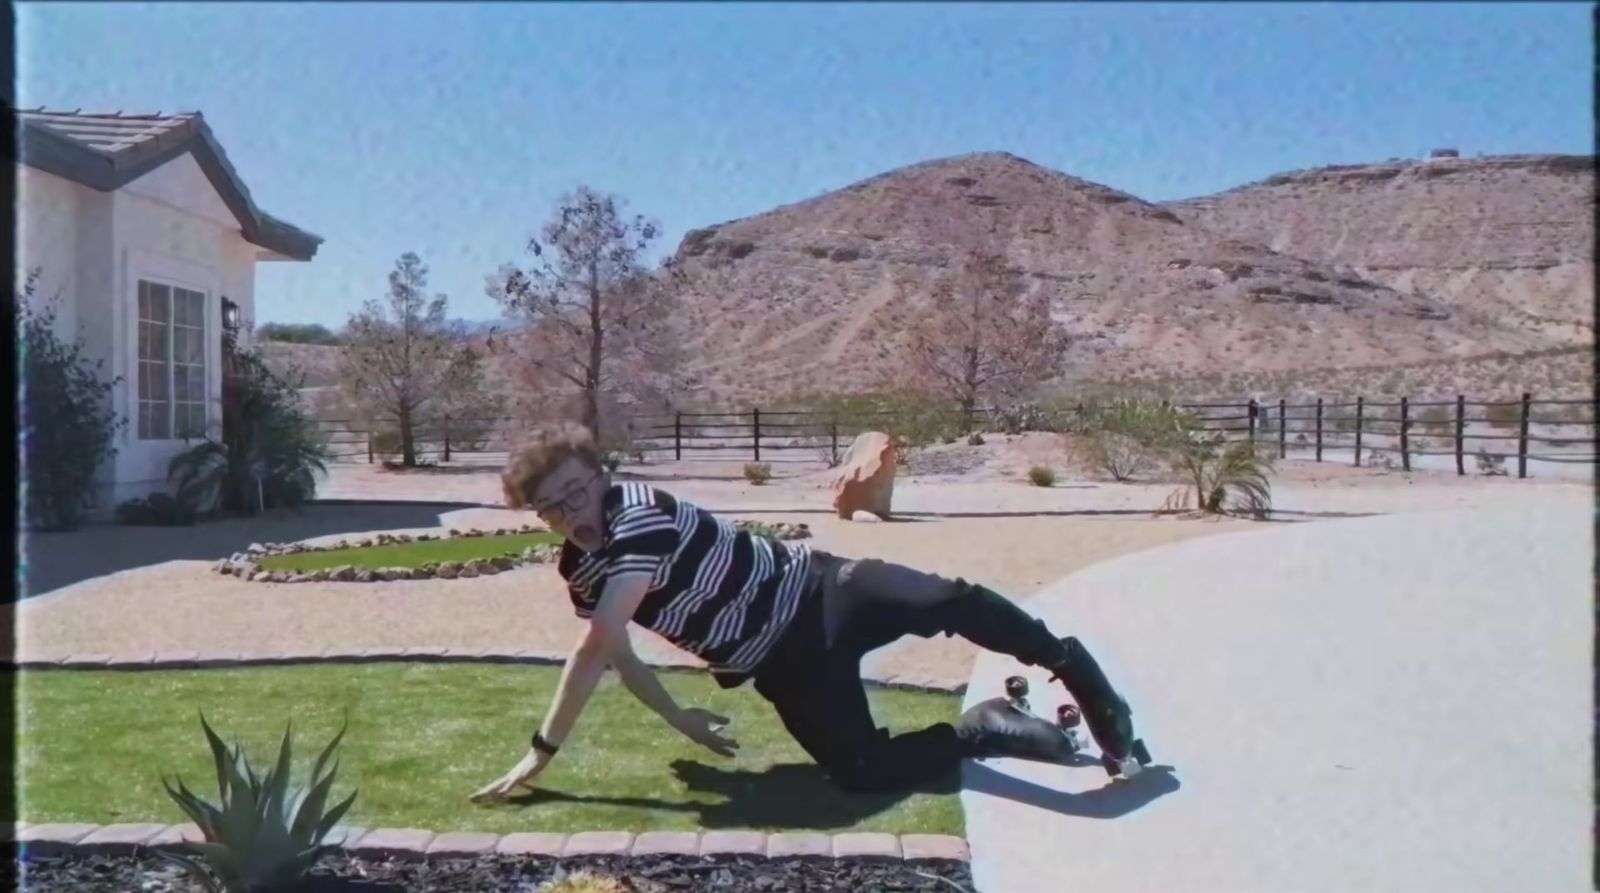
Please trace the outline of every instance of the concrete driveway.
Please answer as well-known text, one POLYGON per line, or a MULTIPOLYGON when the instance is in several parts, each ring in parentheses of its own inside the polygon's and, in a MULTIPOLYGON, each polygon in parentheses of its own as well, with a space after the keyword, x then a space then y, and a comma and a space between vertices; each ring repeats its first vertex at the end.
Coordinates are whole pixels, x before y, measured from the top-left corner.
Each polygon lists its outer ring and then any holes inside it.
MULTIPOLYGON (((1494 511, 1407 515, 1310 523, 1212 537, 1106 562, 1070 576, 1026 604, 1054 630, 1084 637, 1128 697, 1157 765, 1134 779, 1110 783, 1102 770, 1001 760, 969 765, 964 800, 978 889, 990 893, 1069 890, 1256 891, 1591 890, 1593 557, 1594 509, 1585 499, 1564 499, 1494 511)), ((975 667, 966 703, 995 696, 1017 664, 986 654, 975 667)), ((1035 710, 1052 713, 1065 694, 1042 673, 1024 673, 1033 684, 1035 710)))

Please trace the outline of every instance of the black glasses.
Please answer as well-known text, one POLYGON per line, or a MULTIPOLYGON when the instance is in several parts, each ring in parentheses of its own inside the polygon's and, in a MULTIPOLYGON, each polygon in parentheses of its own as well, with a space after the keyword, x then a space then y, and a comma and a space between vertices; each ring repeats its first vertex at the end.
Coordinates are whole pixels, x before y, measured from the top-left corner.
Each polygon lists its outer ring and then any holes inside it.
POLYGON ((558 510, 564 516, 579 511, 586 506, 588 498, 588 486, 603 473, 598 471, 578 485, 572 488, 565 494, 541 505, 537 504, 532 506, 536 514, 547 516, 558 510))

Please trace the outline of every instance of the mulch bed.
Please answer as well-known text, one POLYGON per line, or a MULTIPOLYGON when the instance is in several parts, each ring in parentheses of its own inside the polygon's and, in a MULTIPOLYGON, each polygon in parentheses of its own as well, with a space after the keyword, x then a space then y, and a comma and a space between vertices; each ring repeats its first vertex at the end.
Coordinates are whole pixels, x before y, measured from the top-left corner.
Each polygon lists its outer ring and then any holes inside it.
MULTIPOLYGON (((969 865, 959 861, 764 859, 729 857, 606 857, 551 859, 503 856, 405 861, 369 860, 335 852, 319 861, 302 893, 537 893, 542 886, 569 874, 583 871, 617 877, 626 890, 646 893, 681 891, 852 893, 859 891, 953 892, 973 890, 969 865)), ((31 857, 9 867, 22 873, 22 888, 32 893, 200 893, 199 887, 176 866, 151 854, 128 856, 88 855, 31 857)))

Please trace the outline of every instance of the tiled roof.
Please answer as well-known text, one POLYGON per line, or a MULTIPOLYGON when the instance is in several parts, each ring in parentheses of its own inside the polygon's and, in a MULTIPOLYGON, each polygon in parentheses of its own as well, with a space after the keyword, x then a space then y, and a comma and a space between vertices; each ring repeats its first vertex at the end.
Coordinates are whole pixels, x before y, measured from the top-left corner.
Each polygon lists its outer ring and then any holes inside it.
POLYGON ((192 137, 199 116, 193 113, 134 115, 49 111, 42 108, 35 110, 18 110, 18 117, 23 121, 43 127, 67 137, 101 153, 112 156, 145 152, 192 137))
POLYGON ((310 260, 323 238, 280 220, 258 209, 244 183, 199 112, 140 114, 67 112, 42 108, 13 110, 21 133, 21 162, 103 191, 112 191, 184 153, 190 151, 239 221, 243 235, 250 242, 296 259, 310 260))

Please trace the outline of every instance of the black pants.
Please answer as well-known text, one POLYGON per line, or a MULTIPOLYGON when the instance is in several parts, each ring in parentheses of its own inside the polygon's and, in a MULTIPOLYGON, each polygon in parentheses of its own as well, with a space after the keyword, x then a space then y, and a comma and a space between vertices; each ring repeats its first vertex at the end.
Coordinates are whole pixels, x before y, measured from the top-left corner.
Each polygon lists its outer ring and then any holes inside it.
POLYGON ((848 560, 824 553, 813 553, 814 583, 803 606, 781 642, 754 675, 755 690, 774 705, 787 730, 841 788, 863 791, 896 790, 935 778, 957 765, 963 754, 954 727, 946 722, 893 737, 875 724, 860 676, 860 661, 865 654, 909 634, 927 638, 936 634, 959 635, 987 650, 1009 655, 1028 665, 1054 667, 1066 654, 1061 642, 1038 621, 995 592, 959 579, 949 579, 878 560, 848 560))

